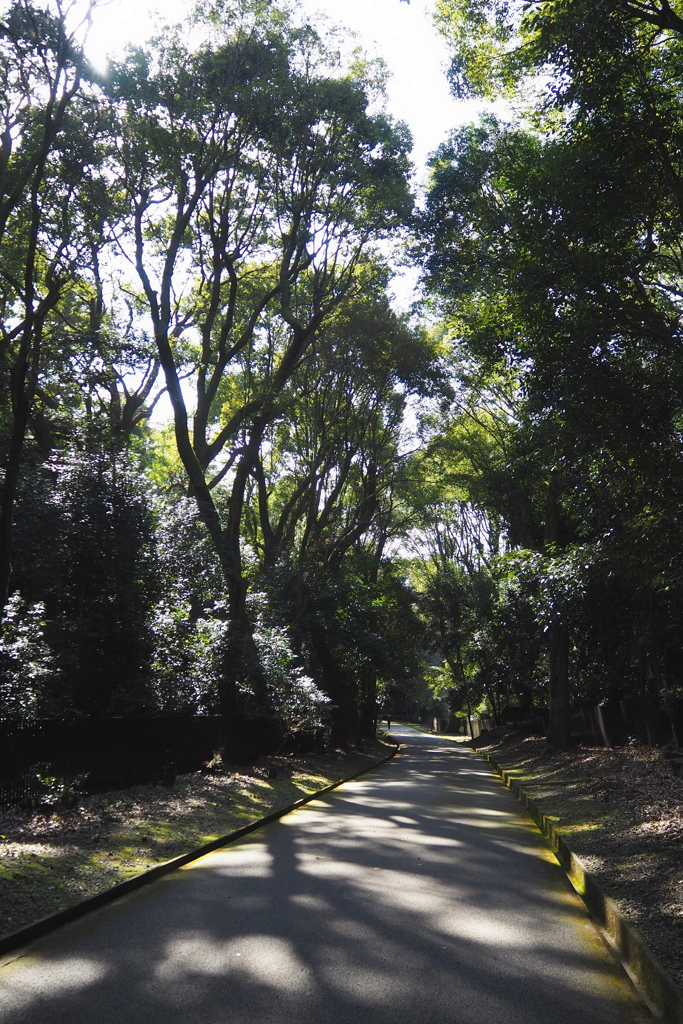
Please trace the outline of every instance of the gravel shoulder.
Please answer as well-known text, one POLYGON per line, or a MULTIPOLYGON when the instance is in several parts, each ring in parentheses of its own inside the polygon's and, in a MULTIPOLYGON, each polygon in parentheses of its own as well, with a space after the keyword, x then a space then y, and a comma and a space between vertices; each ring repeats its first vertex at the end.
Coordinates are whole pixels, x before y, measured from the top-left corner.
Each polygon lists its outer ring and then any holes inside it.
POLYGON ((195 773, 179 776, 168 786, 143 785, 84 797, 73 807, 10 811, 0 816, 0 937, 107 889, 121 881, 236 830, 329 785, 359 773, 384 759, 393 748, 379 741, 366 744, 365 753, 336 751, 323 755, 260 758, 256 765, 210 774, 195 773))
POLYGON ((515 736, 483 748, 499 765, 516 777, 545 813, 552 818, 568 844, 648 945, 653 953, 678 984, 683 988, 683 778, 675 776, 671 762, 658 748, 640 746, 608 749, 579 747, 565 753, 548 756, 543 753, 543 740, 515 736))

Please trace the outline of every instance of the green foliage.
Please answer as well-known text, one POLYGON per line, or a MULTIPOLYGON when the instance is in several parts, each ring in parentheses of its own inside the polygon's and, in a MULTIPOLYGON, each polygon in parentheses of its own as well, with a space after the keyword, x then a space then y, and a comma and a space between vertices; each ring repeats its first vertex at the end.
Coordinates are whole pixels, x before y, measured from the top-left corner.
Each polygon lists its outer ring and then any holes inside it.
POLYGON ((281 722, 285 736, 301 732, 309 732, 323 727, 328 723, 331 703, 328 697, 320 690, 311 677, 305 674, 293 649, 288 630, 282 626, 267 624, 268 615, 265 609, 257 618, 254 639, 260 662, 266 678, 267 696, 267 711, 281 722))
POLYGON ((489 561, 497 595, 467 644, 486 653, 486 671, 521 692, 526 663, 527 687, 536 687, 548 670, 552 683, 559 631, 569 630, 574 699, 595 701, 638 691, 663 702, 678 677, 681 647, 677 611, 681 591, 676 530, 682 501, 680 315, 682 210, 677 165, 682 135, 680 77, 683 24, 676 4, 588 4, 578 0, 550 0, 537 4, 467 2, 439 4, 440 25, 454 47, 453 83, 458 90, 484 95, 507 89, 527 76, 537 76, 518 123, 504 124, 491 117, 453 134, 433 158, 431 187, 420 227, 427 285, 456 347, 483 380, 511 374, 518 384, 508 418, 490 416, 491 396, 476 386, 470 404, 459 402, 431 444, 461 496, 502 527, 508 554, 489 561))
POLYGON ((218 714, 218 686, 227 626, 227 616, 222 584, 206 531, 199 519, 195 503, 172 492, 156 493, 154 500, 154 558, 158 587, 148 611, 151 649, 150 679, 156 709, 164 713, 218 714))
POLYGON ((2 635, 0 642, 0 716, 7 718, 34 717, 46 717, 62 710, 59 692, 61 680, 55 657, 45 639, 45 609, 42 602, 27 606, 19 595, 15 594, 9 599, 1 625, 2 635))
POLYGON ((164 713, 216 714, 218 709, 217 690, 222 652, 225 643, 226 625, 224 609, 207 609, 203 615, 196 617, 190 604, 184 604, 169 595, 152 608, 149 626, 153 651, 150 668, 151 684, 155 697, 155 710, 164 713))
POLYGON ((80 796, 87 792, 86 787, 87 775, 81 775, 67 781, 57 775, 53 775, 54 767, 48 763, 43 763, 34 766, 35 778, 39 785, 40 795, 37 802, 42 808, 54 808, 59 806, 72 807, 76 804, 80 796))
POLYGON ((420 627, 410 589, 387 554, 413 514, 406 499, 404 412, 408 402, 441 397, 448 386, 436 337, 391 310, 389 248, 404 237, 412 211, 408 132, 383 112, 383 70, 357 53, 349 59, 287 5, 239 0, 196 5, 184 26, 168 27, 112 64, 110 75, 96 81, 60 6, 15 0, 0 23, 0 90, 5 103, 0 158, 0 380, 0 433, 4 471, 0 555, 11 594, 0 657, 5 682, 0 714, 133 714, 225 712, 238 721, 263 714, 279 719, 285 731, 310 730, 333 713, 341 742, 372 733, 378 686, 410 689, 421 674, 420 627), (144 424, 160 394, 159 373, 173 409, 173 425, 150 431, 144 424), (249 591, 268 593, 268 608, 256 607, 249 591))
POLYGON ((455 51, 449 74, 451 85, 456 96, 463 98, 472 94, 489 98, 502 91, 510 91, 517 80, 516 63, 508 45, 514 36, 515 7, 504 0, 438 0, 435 13, 435 23, 455 51))
MULTIPOLYGON (((17 534, 21 555, 14 566, 15 593, 9 601, 5 633, 6 655, 19 662, 7 677, 17 685, 25 678, 24 711, 33 715, 106 714, 144 713, 154 706, 148 683, 150 640, 146 625, 148 605, 155 595, 156 579, 151 512, 141 479, 125 457, 92 451, 55 457, 19 495, 20 525, 17 534)), ((9 693, 1 714, 10 714, 18 699, 9 693)))

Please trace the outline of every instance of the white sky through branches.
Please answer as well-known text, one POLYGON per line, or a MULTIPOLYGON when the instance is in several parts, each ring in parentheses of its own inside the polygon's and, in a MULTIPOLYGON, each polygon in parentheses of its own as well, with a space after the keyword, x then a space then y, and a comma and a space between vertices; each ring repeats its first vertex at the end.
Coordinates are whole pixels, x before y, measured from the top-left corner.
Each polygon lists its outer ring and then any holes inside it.
MULTIPOLYGON (((419 177, 423 177, 426 158, 454 127, 472 119, 474 112, 470 104, 456 101, 450 95, 445 73, 448 62, 446 46, 437 33, 431 21, 432 0, 359 0, 301 0, 302 6, 316 24, 316 12, 322 12, 332 23, 349 28, 358 34, 360 43, 370 56, 381 56, 390 68, 391 76, 388 86, 389 113, 409 124, 415 143, 413 157, 419 177)), ((154 9, 161 9, 163 20, 180 21, 189 5, 178 0, 168 0, 162 5, 156 0, 112 0, 95 11, 89 47, 93 59, 100 65, 105 64, 105 54, 119 51, 127 42, 140 43, 152 33, 154 9)))
MULTIPOLYGON (((447 47, 432 24, 433 0, 317 0, 298 0, 314 25, 321 25, 320 13, 329 24, 349 29, 358 35, 357 42, 369 57, 382 57, 391 75, 387 84, 389 114, 408 124, 414 140, 413 159, 418 181, 426 182, 426 160, 453 128, 476 118, 475 104, 456 101, 450 93, 446 75, 449 59, 447 47)), ((106 55, 120 52, 127 43, 142 43, 154 33, 157 10, 165 23, 180 22, 189 6, 181 0, 167 0, 163 5, 157 0, 107 0, 95 11, 88 47, 91 58, 102 68, 106 68, 106 55)), ((403 267, 393 278, 391 289, 397 308, 408 309, 415 296, 418 270, 403 267)), ((170 405, 163 399, 155 413, 155 422, 170 418, 170 405)))

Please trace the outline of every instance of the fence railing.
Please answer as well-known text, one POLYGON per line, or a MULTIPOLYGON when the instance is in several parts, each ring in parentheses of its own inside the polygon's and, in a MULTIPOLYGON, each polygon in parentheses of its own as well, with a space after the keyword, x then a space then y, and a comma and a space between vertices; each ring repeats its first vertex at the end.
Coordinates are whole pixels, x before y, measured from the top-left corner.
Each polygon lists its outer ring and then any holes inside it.
POLYGON ((162 718, 95 718, 24 720, 0 720, 0 810, 26 803, 56 800, 72 793, 90 793, 127 786, 180 772, 198 770, 204 762, 209 760, 220 745, 224 721, 221 717, 175 716, 162 718))
MULTIPOLYGON (((631 698, 620 701, 613 701, 597 707, 579 707, 572 709, 572 741, 592 746, 620 746, 630 742, 659 746, 672 742, 683 745, 683 705, 679 703, 666 710, 644 698, 631 698)), ((529 734, 544 735, 549 713, 544 709, 505 708, 501 716, 503 725, 529 734)), ((485 730, 494 728, 496 723, 491 719, 477 719, 472 721, 472 732, 475 739, 485 730)))
POLYGON ((677 704, 667 710, 644 698, 632 698, 621 701, 613 701, 599 707, 575 708, 572 719, 572 732, 575 737, 588 744, 599 746, 619 746, 631 742, 660 746, 673 742, 683 744, 683 705, 677 704))

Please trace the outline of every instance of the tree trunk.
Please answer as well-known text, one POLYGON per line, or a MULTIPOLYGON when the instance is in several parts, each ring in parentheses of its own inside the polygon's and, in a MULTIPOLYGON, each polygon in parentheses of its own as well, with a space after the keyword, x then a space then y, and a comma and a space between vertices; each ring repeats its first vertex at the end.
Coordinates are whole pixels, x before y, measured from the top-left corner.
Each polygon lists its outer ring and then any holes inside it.
MULTIPOLYGON (((566 750, 571 746, 571 715, 569 673, 569 628, 565 614, 556 612, 556 616, 549 630, 549 719, 546 737, 546 748, 547 752, 566 750)), ((553 470, 549 482, 546 505, 545 538, 546 551, 552 558, 560 543, 560 506, 559 502, 560 480, 558 473, 553 470)))
POLYGON ((362 705, 360 713, 360 732, 362 738, 374 738, 377 730, 377 678, 374 669, 369 668, 365 674, 362 683, 362 705))
POLYGON ((3 611, 9 596, 12 555, 12 542, 14 511, 21 469, 22 456, 37 379, 41 336, 40 326, 27 323, 24 333, 20 355, 10 373, 13 418, 10 442, 2 491, 2 507, 0 513, 0 598, 3 611))
POLYGON ((22 453, 28 418, 28 405, 23 396, 20 406, 15 412, 9 454, 6 464, 2 495, 2 506, 0 514, 0 598, 3 610, 8 601, 11 571, 14 508, 18 486, 22 453))
POLYGON ((549 719, 545 747, 547 752, 567 750, 571 744, 571 713, 569 679, 569 630, 566 621, 559 619, 551 626, 550 632, 549 679, 549 719))
POLYGON ((337 662, 329 646, 324 627, 316 623, 311 623, 308 628, 308 634, 320 672, 320 687, 333 704, 331 715, 332 723, 330 742, 333 747, 342 747, 355 746, 358 740, 359 720, 355 688, 351 686, 348 678, 337 662))

